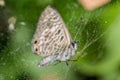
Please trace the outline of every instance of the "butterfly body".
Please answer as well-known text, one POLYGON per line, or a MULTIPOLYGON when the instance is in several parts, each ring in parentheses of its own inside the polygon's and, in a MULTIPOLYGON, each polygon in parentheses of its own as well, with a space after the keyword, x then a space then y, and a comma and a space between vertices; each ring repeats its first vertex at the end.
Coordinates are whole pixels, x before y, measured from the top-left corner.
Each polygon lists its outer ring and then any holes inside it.
POLYGON ((32 42, 33 46, 33 52, 44 57, 42 61, 39 64, 39 66, 44 66, 49 64, 55 61, 66 61, 70 59, 70 57, 74 55, 77 48, 77 43, 72 41, 71 37, 62 19, 60 15, 56 10, 49 6, 42 12, 42 13, 40 18, 38 24, 34 37, 32 42))

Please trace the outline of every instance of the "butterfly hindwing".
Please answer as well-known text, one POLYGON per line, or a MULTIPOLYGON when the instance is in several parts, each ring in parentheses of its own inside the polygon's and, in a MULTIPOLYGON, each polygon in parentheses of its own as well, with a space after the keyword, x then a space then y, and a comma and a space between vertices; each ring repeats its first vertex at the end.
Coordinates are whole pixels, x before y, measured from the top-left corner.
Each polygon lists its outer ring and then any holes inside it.
POLYGON ((33 50, 34 52, 43 56, 55 55, 56 54, 64 52, 65 49, 70 45, 71 39, 71 38, 67 29, 61 17, 58 12, 54 9, 52 7, 48 6, 42 13, 38 23, 37 29, 35 35, 34 34, 33 45, 34 45, 33 50))

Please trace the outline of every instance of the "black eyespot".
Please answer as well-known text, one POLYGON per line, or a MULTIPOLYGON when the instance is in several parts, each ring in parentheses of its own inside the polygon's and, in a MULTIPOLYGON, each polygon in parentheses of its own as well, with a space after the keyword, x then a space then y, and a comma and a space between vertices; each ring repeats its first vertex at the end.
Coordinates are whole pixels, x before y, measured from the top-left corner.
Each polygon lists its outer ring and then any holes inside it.
POLYGON ((34 41, 34 44, 38 43, 37 42, 37 41, 38 40, 34 41))
POLYGON ((37 52, 38 50, 36 47, 35 51, 37 52))
POLYGON ((35 40, 34 43, 35 44, 39 44, 40 41, 39 40, 35 40))

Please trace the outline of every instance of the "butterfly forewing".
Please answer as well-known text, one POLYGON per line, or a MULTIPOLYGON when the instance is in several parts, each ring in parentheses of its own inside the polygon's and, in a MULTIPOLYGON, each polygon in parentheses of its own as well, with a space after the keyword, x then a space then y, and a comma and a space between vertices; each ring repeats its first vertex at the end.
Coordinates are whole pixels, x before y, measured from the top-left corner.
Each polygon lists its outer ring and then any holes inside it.
POLYGON ((48 6, 42 13, 38 23, 37 29, 34 36, 33 43, 33 50, 34 52, 43 56, 55 55, 56 54, 63 53, 65 49, 69 46, 71 42, 71 38, 67 29, 61 17, 58 12, 54 9, 52 7, 48 6))

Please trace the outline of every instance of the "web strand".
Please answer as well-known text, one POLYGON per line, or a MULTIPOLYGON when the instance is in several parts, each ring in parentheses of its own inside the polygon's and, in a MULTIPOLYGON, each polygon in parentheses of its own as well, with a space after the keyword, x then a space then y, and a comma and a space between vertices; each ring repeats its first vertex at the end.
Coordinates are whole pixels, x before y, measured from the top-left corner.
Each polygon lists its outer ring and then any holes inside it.
MULTIPOLYGON (((77 55, 78 57, 77 60, 79 60, 80 56, 83 55, 84 52, 90 46, 101 38, 102 38, 108 30, 108 29, 96 38, 89 42, 88 40, 82 49, 81 49, 81 51, 77 53, 77 55)), ((75 34, 74 40, 76 40, 77 39, 77 37, 80 32, 80 31, 83 31, 85 29, 85 26, 86 24, 77 27, 78 29, 77 32, 75 34), (83 26, 84 28, 81 30, 81 26, 83 26), (78 27, 79 27, 79 28, 78 27)), ((69 72, 70 68, 71 68, 72 64, 69 64, 67 70, 66 71, 65 77, 64 80, 66 80, 67 77, 67 74, 69 72)), ((79 22, 80 23, 80 22, 79 22)))

